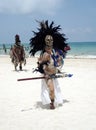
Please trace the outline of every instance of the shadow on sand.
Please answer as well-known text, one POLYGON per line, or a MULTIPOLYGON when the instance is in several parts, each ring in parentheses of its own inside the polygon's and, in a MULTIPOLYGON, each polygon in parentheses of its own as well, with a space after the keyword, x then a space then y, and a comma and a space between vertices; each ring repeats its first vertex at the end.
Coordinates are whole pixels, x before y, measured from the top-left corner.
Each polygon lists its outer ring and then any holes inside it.
MULTIPOLYGON (((36 102, 36 105, 35 103, 33 108, 24 109, 20 110, 23 111, 21 112, 28 111, 35 109, 43 109, 50 110, 50 106, 47 104, 48 105, 43 105, 41 101, 37 101, 39 102, 36 102)), ((65 99, 63 100, 63 104, 65 103, 69 103, 69 101, 65 99)), ((62 106, 62 105, 58 105, 61 106, 62 106)))

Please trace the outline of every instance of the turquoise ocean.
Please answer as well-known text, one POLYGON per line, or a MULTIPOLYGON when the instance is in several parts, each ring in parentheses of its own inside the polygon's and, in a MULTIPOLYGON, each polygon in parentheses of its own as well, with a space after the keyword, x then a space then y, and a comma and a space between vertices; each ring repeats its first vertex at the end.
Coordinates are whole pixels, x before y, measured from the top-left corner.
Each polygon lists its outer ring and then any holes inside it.
MULTIPOLYGON (((96 42, 70 42, 68 43, 71 48, 70 52, 69 50, 66 56, 66 58, 92 58, 96 59, 96 42)), ((4 44, 6 49, 6 53, 3 47, 3 44, 0 44, 0 56, 10 55, 9 54, 10 49, 13 44, 9 44, 7 43, 5 44, 4 44)), ((29 55, 30 47, 31 46, 27 43, 23 43, 25 44, 21 44, 24 46, 27 57, 29 55)))

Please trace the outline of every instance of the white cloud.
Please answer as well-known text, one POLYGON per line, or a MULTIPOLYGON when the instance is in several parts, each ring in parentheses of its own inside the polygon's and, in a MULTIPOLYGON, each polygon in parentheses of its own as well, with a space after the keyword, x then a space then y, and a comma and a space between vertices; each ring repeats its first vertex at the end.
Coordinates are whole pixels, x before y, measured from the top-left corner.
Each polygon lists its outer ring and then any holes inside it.
POLYGON ((13 13, 19 14, 23 14, 35 12, 40 12, 49 13, 53 12, 54 14, 55 9, 59 8, 57 7, 61 5, 63 0, 2 0, 2 1, 0 0, 0 13, 11 13, 15 14, 13 13))
POLYGON ((75 34, 80 33, 84 33, 82 34, 87 33, 91 33, 96 31, 95 28, 88 27, 82 28, 78 27, 80 28, 76 28, 66 29, 67 34, 68 33, 73 33, 75 34))

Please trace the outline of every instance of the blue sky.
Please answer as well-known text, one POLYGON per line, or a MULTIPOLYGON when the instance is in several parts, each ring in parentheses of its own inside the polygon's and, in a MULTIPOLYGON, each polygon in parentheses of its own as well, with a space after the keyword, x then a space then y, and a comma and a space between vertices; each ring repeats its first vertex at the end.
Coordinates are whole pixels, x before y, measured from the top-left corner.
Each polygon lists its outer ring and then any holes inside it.
POLYGON ((38 24, 36 21, 36 20, 40 21, 45 20, 49 20, 49 24, 52 21, 54 21, 55 25, 61 25, 62 30, 60 31, 66 35, 66 38, 68 38, 68 42, 81 41, 96 41, 96 0, 1 0, 3 1, 0 0, 0 44, 5 43, 14 43, 14 38, 15 34, 19 34, 20 36, 21 42, 25 43, 29 43, 30 38, 33 36, 32 30, 37 31, 38 24))

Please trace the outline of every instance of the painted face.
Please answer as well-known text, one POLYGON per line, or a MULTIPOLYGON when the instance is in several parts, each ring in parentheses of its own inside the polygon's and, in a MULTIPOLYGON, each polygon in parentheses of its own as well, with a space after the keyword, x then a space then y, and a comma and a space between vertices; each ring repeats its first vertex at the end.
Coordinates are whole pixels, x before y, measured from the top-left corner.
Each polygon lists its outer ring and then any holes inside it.
POLYGON ((50 35, 46 35, 45 40, 46 46, 51 47, 53 47, 53 37, 50 35))

